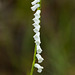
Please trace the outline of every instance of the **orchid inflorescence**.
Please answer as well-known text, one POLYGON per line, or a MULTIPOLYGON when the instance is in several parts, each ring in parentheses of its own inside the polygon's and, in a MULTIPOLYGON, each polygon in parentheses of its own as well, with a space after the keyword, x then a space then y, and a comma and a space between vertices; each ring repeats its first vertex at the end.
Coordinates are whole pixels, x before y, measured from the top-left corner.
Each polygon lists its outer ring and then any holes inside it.
POLYGON ((35 0, 32 2, 30 3, 34 6, 31 7, 32 11, 35 11, 34 18, 32 20, 35 22, 32 24, 34 27, 33 32, 34 30, 35 34, 33 37, 35 42, 37 54, 36 52, 36 58, 39 60, 37 61, 39 62, 34 64, 34 67, 38 69, 37 72, 41 73, 43 68, 45 67, 40 66, 38 63, 43 63, 41 62, 44 60, 40 54, 41 54, 42 50, 40 44, 41 44, 40 37, 40 31, 39 33, 40 29, 40 16, 41 18, 40 14, 41 12, 40 7, 41 3, 40 5, 40 0, 35 0))

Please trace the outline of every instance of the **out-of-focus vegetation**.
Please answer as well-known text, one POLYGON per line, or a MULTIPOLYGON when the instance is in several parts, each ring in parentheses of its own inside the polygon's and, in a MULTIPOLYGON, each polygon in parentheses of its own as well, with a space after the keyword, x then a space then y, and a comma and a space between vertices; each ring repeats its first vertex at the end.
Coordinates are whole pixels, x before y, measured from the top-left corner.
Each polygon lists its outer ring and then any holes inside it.
MULTIPOLYGON (((42 73, 40 74, 37 73, 35 68, 34 73, 34 75, 75 75, 75 38, 75 1, 73 0, 42 0, 42 7, 41 30, 41 36, 42 44, 41 44, 43 51, 42 56, 43 56, 45 60, 44 61, 41 65, 45 66, 44 67, 44 69, 42 73)), ((34 34, 33 29, 32 23, 33 13, 30 8, 31 6, 31 1, 33 0, 0 0, 0 75, 29 75, 33 58, 34 46, 33 38, 32 38, 34 34)))

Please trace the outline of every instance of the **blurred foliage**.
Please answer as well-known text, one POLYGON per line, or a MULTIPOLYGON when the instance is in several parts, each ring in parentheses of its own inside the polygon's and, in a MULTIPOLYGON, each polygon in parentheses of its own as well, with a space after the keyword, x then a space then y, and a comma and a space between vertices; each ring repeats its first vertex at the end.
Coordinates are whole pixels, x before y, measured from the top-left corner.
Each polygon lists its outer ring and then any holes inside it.
MULTIPOLYGON (((75 38, 75 1, 73 0, 42 0, 42 11, 41 16, 42 14, 41 23, 41 36, 42 44, 41 44, 43 51, 42 56, 43 56, 45 60, 44 61, 41 65, 45 66, 43 71, 40 75, 75 75, 75 38)), ((0 75, 29 75, 33 58, 34 46, 34 42, 33 38, 32 38, 34 34, 33 29, 32 23, 33 13, 30 8, 31 6, 31 1, 33 0, 0 0, 0 75)), ((36 71, 36 68, 34 71, 34 75, 39 75, 36 71)))

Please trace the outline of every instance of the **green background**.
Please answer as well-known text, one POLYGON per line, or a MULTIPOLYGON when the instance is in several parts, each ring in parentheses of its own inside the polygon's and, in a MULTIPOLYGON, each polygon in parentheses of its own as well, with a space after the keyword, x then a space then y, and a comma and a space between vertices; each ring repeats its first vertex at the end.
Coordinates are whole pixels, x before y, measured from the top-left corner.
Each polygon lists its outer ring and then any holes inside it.
MULTIPOLYGON (((41 46, 43 50, 42 55, 44 59, 44 62, 40 64, 45 67, 42 73, 41 74, 37 73, 37 69, 34 69, 34 75, 75 75, 75 1, 73 0, 42 0, 42 10, 41 17, 41 31, 40 29, 41 35, 41 42, 42 40, 41 46)), ((32 12, 30 8, 31 8, 32 5, 31 4, 32 0, 0 0, 0 75, 29 75, 31 68, 33 58, 34 48, 35 44, 34 46, 33 34, 34 35, 32 23, 33 23, 32 19, 34 16, 33 17, 34 12, 32 12)))

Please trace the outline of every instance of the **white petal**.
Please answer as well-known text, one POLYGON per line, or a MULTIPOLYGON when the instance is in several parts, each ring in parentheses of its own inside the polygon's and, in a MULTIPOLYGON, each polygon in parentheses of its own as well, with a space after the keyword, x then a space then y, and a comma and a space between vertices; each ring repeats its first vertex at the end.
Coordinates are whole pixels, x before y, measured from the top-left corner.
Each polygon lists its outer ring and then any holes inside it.
POLYGON ((41 25, 34 23, 32 24, 35 28, 41 25))
POLYGON ((39 19, 41 16, 39 15, 35 15, 35 18, 39 19))
POLYGON ((38 58, 38 63, 42 63, 44 59, 42 57, 40 54, 36 54, 37 60, 38 58))
POLYGON ((39 68, 40 68, 40 65, 37 63, 35 63, 34 67, 39 68))
POLYGON ((35 63, 34 67, 36 67, 38 69, 37 72, 41 73, 43 68, 42 66, 41 66, 37 63, 35 63))
POLYGON ((35 11, 39 6, 40 8, 40 4, 35 4, 35 5, 31 7, 32 11, 35 11))
POLYGON ((38 33, 40 29, 40 25, 39 25, 37 26, 32 30, 36 33, 38 33))
POLYGON ((35 23, 38 22, 36 23, 40 23, 40 22, 39 18, 36 17, 32 19, 35 23))
POLYGON ((40 20, 34 22, 37 24, 41 23, 40 22, 40 20))
POLYGON ((32 24, 34 27, 40 25, 40 23, 39 25, 40 21, 36 22, 35 22, 32 24))
POLYGON ((34 15, 35 17, 40 18, 40 16, 41 10, 37 10, 35 14, 34 15))
POLYGON ((40 24, 33 23, 32 25, 35 27, 39 25, 40 24))
POLYGON ((36 33, 40 31, 39 30, 35 28, 32 30, 36 33))
POLYGON ((37 63, 35 63, 34 67, 39 68, 37 69, 42 69, 44 68, 37 63))
POLYGON ((39 55, 42 51, 41 47, 38 45, 37 46, 37 52, 39 55))
POLYGON ((42 13, 41 12, 41 10, 37 10, 35 14, 34 15, 42 13))
POLYGON ((40 45, 41 42, 39 38, 38 40, 35 40, 36 45, 40 45))
POLYGON ((38 69, 37 72, 40 73, 42 72, 42 69, 38 69))
POLYGON ((37 32, 33 37, 35 41, 36 41, 40 39, 40 32, 37 32))
POLYGON ((33 5, 34 5, 39 2, 41 1, 39 0, 34 0, 34 1, 30 3, 33 5))

